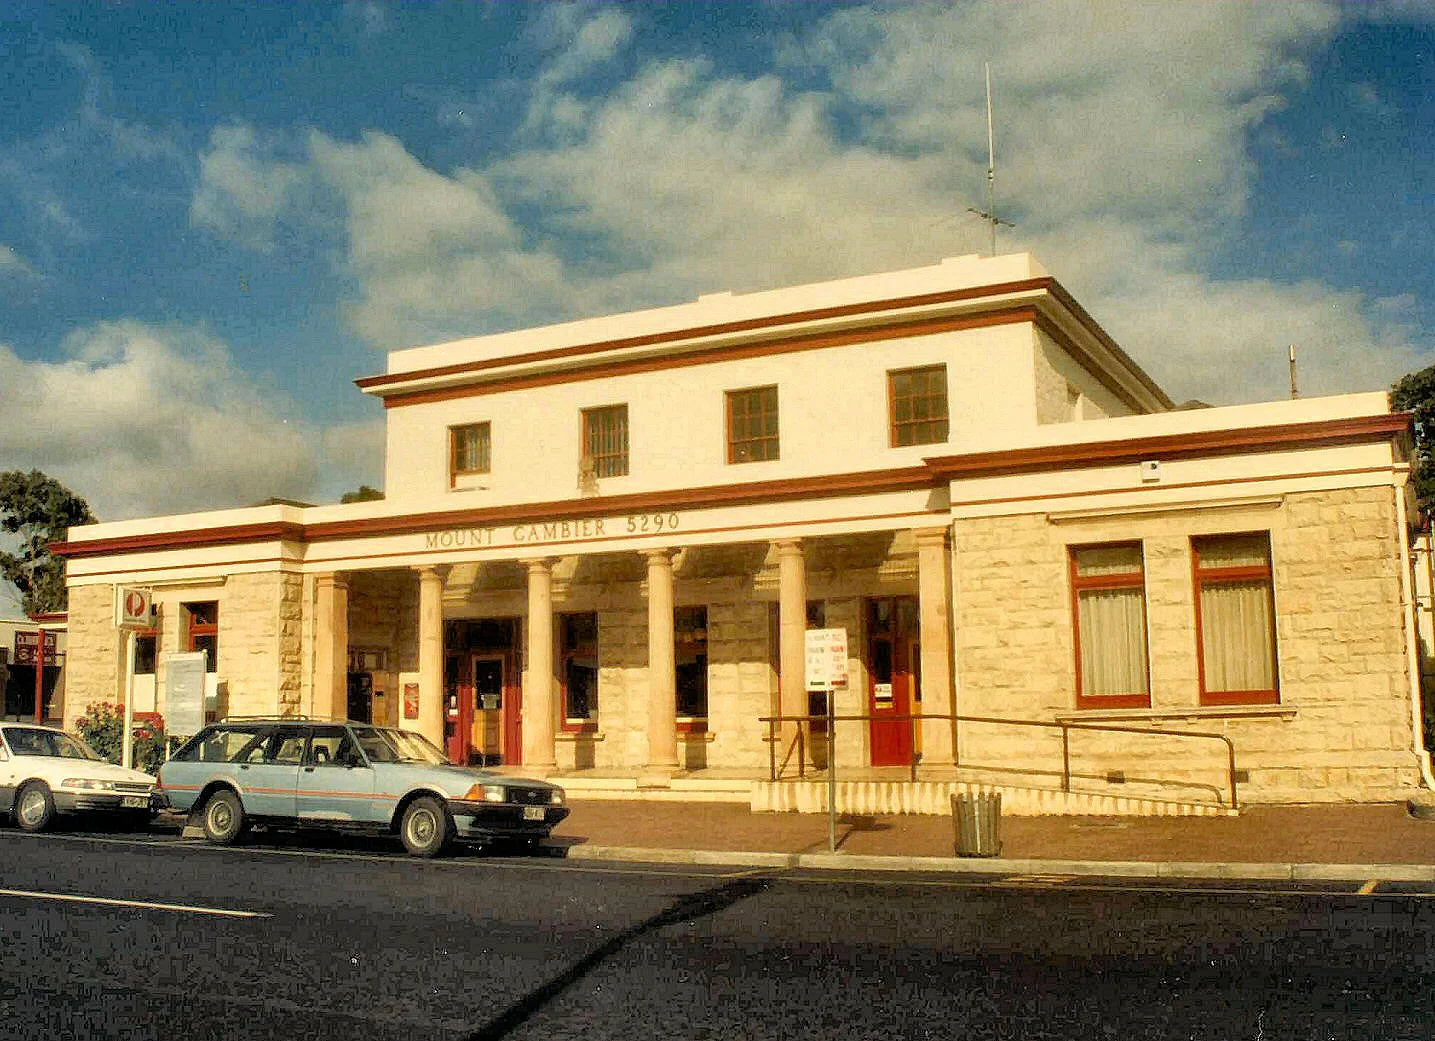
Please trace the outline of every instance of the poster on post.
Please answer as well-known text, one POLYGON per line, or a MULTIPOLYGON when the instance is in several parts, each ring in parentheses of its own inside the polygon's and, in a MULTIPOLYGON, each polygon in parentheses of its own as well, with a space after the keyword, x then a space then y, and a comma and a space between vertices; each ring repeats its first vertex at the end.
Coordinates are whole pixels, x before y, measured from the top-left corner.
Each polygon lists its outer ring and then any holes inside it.
POLYGON ((205 678, 208 658, 204 651, 171 653, 165 656, 165 721, 167 734, 173 737, 191 737, 203 727, 205 711, 205 678))
POLYGON ((814 629, 805 631, 805 685, 808 690, 829 690, 846 685, 848 664, 847 631, 843 629, 814 629))

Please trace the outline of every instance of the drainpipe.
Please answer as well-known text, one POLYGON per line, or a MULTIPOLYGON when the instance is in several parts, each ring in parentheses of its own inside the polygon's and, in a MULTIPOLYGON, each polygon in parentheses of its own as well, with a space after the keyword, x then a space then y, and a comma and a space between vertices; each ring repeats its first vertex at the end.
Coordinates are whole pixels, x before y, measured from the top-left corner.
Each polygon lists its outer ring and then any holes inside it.
POLYGON ((1418 651, 1418 635, 1409 540, 1408 513, 1406 505, 1406 491, 1410 476, 1409 465, 1396 467, 1397 478, 1395 484, 1397 517, 1401 564, 1401 591, 1405 615, 1407 671, 1409 679, 1412 726, 1412 747, 1419 765, 1423 782, 1427 789, 1435 790, 1435 778, 1432 774, 1430 754, 1424 746, 1422 700, 1418 651))

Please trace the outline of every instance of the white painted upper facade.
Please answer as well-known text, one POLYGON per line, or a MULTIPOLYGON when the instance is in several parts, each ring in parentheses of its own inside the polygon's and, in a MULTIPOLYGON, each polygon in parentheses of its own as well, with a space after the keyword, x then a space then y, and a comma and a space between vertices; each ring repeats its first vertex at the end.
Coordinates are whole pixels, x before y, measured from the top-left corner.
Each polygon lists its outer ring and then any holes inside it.
POLYGON ((582 409, 616 405, 628 407, 630 473, 601 480, 599 494, 612 495, 920 465, 922 459, 998 433, 1010 437, 1043 424, 1159 410, 1170 404, 1123 354, 1110 350, 1043 285, 1050 278, 1029 254, 993 258, 963 257, 918 269, 743 295, 716 294, 689 304, 392 352, 386 376, 358 382, 387 400, 386 497, 409 508, 448 510, 560 500, 577 494, 582 444, 582 409), (949 435, 944 441, 894 448, 889 438, 888 372, 932 365, 946 366, 949 435), (781 449, 776 461, 728 463, 725 391, 777 387, 781 449), (492 470, 479 480, 450 481, 449 429, 483 421, 490 424, 492 470), (1049 326, 1019 319, 1023 309, 1041 308, 1049 326), (1080 360, 1057 338, 1067 336, 1086 357, 1080 360))

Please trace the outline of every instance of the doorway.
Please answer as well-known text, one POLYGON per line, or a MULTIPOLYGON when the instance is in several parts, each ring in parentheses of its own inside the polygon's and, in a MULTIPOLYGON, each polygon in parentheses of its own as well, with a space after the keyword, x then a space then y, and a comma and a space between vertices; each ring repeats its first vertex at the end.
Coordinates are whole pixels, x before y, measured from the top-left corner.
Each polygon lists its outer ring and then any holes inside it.
POLYGON ((516 765, 522 762, 521 691, 516 618, 452 622, 447 625, 445 637, 445 750, 451 761, 463 765, 516 765))
POLYGON ((870 598, 867 613, 868 712, 870 716, 870 762, 872 766, 904 766, 910 763, 915 750, 913 722, 906 717, 917 709, 916 668, 919 631, 918 599, 913 596, 870 598))

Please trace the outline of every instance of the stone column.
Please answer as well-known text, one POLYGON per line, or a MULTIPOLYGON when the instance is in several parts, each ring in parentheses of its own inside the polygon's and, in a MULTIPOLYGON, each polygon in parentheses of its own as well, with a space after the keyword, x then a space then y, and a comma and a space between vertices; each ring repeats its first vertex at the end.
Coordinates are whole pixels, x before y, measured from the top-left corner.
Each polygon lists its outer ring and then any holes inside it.
POLYGON ((347 717, 348 596, 349 586, 347 576, 339 573, 324 573, 316 576, 316 599, 314 613, 314 673, 313 700, 314 716, 342 719, 347 717))
MULTIPOLYGON (((922 712, 948 715, 954 711, 951 616, 951 559, 948 540, 949 530, 945 527, 915 530, 918 549, 922 712)), ((923 764, 950 766, 953 762, 953 740, 951 723, 944 720, 923 720, 922 742, 923 764)))
MULTIPOLYGON (((806 604, 805 563, 800 539, 787 539, 774 541, 778 557, 779 583, 779 616, 780 714, 785 716, 804 715, 807 711, 807 694, 805 684, 805 658, 806 604)), ((785 755, 798 730, 797 723, 784 723, 781 728, 780 759, 785 755)))
POLYGON ((523 680, 522 725, 523 765, 526 771, 539 774, 556 769, 555 742, 555 695, 559 689, 554 676, 554 638, 552 584, 552 560, 544 558, 523 561, 527 567, 527 666, 523 680))
POLYGON ((440 749, 444 747, 443 661, 443 630, 442 607, 443 580, 435 567, 416 568, 419 578, 419 731, 440 749))
POLYGON ((668 775, 677 769, 675 655, 674 638, 674 582, 671 549, 643 550, 647 565, 648 628, 648 771, 655 776, 668 775))

